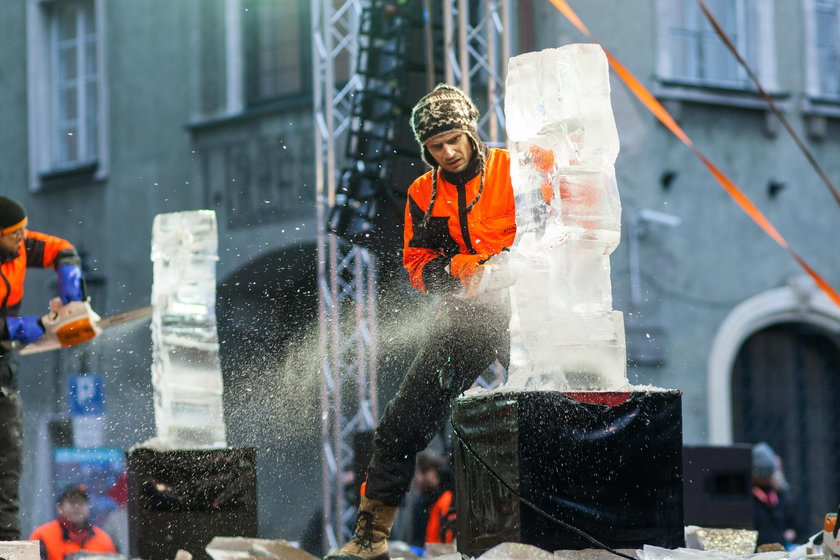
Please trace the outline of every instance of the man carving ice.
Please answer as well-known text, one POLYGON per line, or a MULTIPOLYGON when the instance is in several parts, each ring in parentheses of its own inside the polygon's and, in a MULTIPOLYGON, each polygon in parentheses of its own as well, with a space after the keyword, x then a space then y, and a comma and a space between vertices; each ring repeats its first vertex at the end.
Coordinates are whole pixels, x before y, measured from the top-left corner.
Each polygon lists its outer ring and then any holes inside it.
POLYGON ((512 245, 516 233, 514 199, 510 176, 510 159, 507 150, 487 148, 476 133, 479 114, 475 104, 459 89, 442 83, 419 101, 412 111, 411 125, 421 149, 421 158, 433 168, 413 182, 408 191, 404 231, 404 264, 413 287, 426 293, 441 295, 441 305, 428 339, 414 359, 396 396, 387 406, 374 437, 374 449, 364 485, 353 540, 326 557, 332 560, 388 560, 388 540, 395 512, 414 475, 415 454, 425 448, 444 421, 452 399, 471 386, 475 379, 497 360, 506 368, 509 361, 509 303, 505 287, 510 284, 506 249, 512 245))

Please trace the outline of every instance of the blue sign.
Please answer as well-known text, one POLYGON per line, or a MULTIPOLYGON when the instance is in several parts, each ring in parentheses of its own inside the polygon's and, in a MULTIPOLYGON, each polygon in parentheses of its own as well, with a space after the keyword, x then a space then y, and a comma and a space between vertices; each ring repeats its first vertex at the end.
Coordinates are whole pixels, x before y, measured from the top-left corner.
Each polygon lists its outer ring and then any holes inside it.
POLYGON ((54 464, 53 491, 55 497, 67 485, 73 483, 81 483, 87 486, 90 496, 90 518, 93 523, 100 526, 105 522, 107 514, 120 504, 112 489, 119 480, 125 469, 125 454, 121 449, 109 448, 56 448, 53 453, 54 464))
POLYGON ((101 416, 104 412, 104 380, 102 376, 86 374, 88 375, 74 375, 69 377, 70 414, 74 416, 101 416))

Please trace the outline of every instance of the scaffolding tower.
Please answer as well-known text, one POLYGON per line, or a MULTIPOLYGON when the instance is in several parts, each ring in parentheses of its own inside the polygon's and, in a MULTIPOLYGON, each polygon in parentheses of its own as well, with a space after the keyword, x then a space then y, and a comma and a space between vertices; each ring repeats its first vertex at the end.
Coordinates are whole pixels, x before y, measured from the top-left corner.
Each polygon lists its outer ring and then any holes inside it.
MULTIPOLYGON (((365 67, 372 49, 370 28, 378 14, 371 10, 377 0, 311 0, 314 115, 315 131, 318 302, 321 369, 322 477, 324 545, 328 549, 347 541, 356 509, 345 499, 343 473, 351 471, 354 434, 373 429, 378 418, 377 385, 376 256, 371 250, 328 231, 327 223, 337 204, 341 170, 353 169, 354 154, 341 153, 336 146, 358 142, 358 131, 363 130, 355 96, 370 90, 365 67)), ((504 128, 503 99, 505 69, 510 53, 509 35, 510 19, 508 0, 422 0, 422 24, 425 29, 427 89, 433 87, 436 76, 443 75, 446 82, 457 85, 473 97, 483 112, 479 127, 484 140, 495 145, 502 145, 504 128), (442 68, 435 68, 437 58, 442 58, 442 68), (434 57, 435 50, 443 53, 443 57, 434 57)), ((394 0, 390 4, 397 10, 418 0, 394 0)), ((382 171, 388 166, 385 161, 376 168, 382 171)))

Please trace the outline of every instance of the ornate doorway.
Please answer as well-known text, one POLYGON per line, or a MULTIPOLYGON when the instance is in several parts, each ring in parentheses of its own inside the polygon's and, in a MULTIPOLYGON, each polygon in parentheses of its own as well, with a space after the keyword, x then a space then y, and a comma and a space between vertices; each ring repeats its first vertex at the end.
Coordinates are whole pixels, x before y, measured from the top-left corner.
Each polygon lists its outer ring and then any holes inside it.
POLYGON ((782 458, 784 472, 789 483, 800 528, 797 543, 821 529, 824 513, 837 510, 840 495, 840 338, 836 333, 817 325, 798 322, 783 322, 767 326, 751 334, 743 343, 737 353, 731 372, 732 438, 735 442, 755 443, 766 440, 782 458))

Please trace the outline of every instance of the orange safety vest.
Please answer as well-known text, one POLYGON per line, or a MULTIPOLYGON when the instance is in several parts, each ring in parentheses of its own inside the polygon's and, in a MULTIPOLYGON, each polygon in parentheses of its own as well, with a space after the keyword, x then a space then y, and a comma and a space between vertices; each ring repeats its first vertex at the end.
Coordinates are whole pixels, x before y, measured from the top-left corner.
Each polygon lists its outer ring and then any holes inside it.
POLYGON ((422 291, 452 292, 467 284, 477 267, 491 256, 512 245, 516 231, 514 197, 510 176, 510 156, 506 150, 490 148, 486 163, 485 185, 480 198, 469 213, 465 209, 475 198, 480 186, 481 174, 477 174, 464 185, 457 185, 447 181, 445 172, 439 171, 437 179, 437 193, 430 217, 426 224, 422 225, 423 217, 431 201, 433 170, 419 177, 409 188, 405 214, 403 261, 413 287, 422 291))
POLYGON ((92 525, 89 531, 89 536, 81 543, 71 540, 57 519, 36 528, 30 536, 28 540, 40 540, 46 552, 46 560, 64 560, 66 555, 83 551, 94 553, 117 553, 116 549, 110 537, 100 528, 92 525))
POLYGON ((453 499, 453 495, 452 491, 445 491, 434 503, 430 509, 428 521, 426 530, 425 543, 441 543, 452 544, 454 537, 454 526, 455 514, 452 503, 453 499))
POLYGON ((16 315, 23 296, 26 271, 27 267, 38 267, 43 268, 56 267, 63 258, 65 254, 78 264, 78 256, 72 244, 63 239, 34 231, 27 231, 25 237, 21 242, 18 256, 8 261, 0 261, 0 311, 3 317, 16 315))

